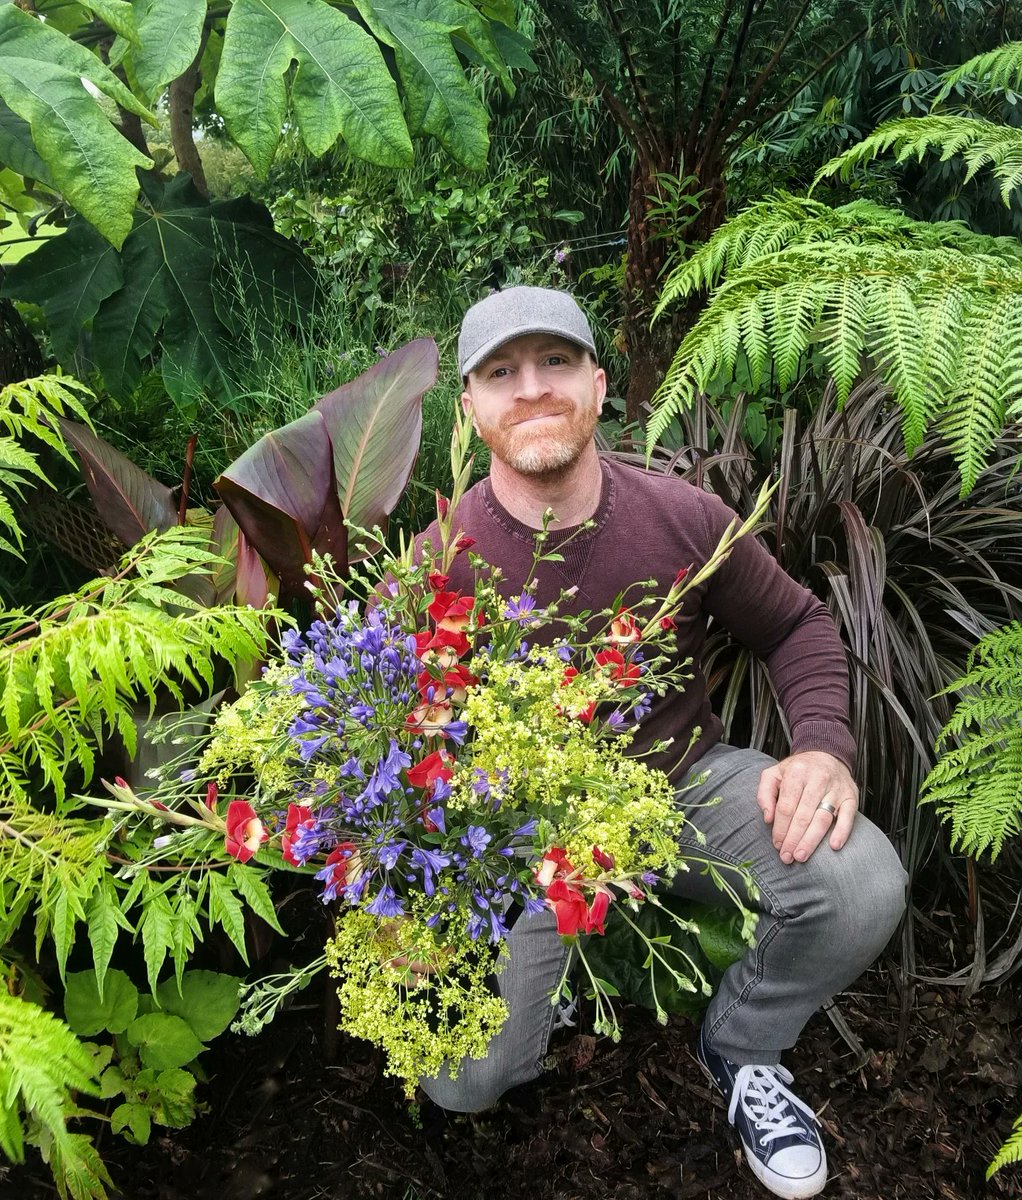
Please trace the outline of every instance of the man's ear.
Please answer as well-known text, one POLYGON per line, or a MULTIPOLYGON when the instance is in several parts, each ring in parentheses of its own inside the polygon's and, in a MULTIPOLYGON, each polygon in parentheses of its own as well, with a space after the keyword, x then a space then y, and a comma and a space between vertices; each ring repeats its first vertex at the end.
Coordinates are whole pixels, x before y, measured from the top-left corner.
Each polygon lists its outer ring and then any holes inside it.
POLYGON ((471 396, 468 390, 462 392, 460 399, 464 414, 471 416, 473 428, 476 434, 479 435, 479 427, 473 409, 471 396))
POLYGON ((602 415, 602 410, 607 391, 607 379, 605 371, 601 368, 597 367, 594 371, 594 382, 596 389, 597 413, 602 415))

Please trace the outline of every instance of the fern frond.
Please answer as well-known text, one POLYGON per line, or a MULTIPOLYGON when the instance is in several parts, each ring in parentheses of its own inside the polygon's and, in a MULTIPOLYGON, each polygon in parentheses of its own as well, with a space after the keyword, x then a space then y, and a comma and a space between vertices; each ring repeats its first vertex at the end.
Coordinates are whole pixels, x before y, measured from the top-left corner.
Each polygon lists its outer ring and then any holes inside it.
POLYGON ((974 647, 965 674, 941 694, 960 693, 962 697, 936 743, 941 756, 923 784, 920 803, 934 803, 940 816, 951 824, 951 844, 970 854, 979 854, 989 849, 995 859, 1007 838, 1022 833, 1022 728, 1017 717, 1022 708, 1022 624, 1015 622, 986 636, 974 647))
POLYGON ((994 87, 999 87, 1017 91, 1022 90, 1022 42, 1010 42, 1001 45, 990 51, 979 54, 943 75, 943 85, 934 103, 944 100, 957 85, 968 80, 994 87))
POLYGON ((128 553, 115 577, 96 580, 32 613, 0 609, 0 757, 13 757, 22 769, 33 763, 62 799, 65 773, 74 761, 91 777, 94 744, 110 731, 120 731, 132 749, 135 734, 131 718, 133 706, 144 699, 153 708, 160 688, 182 701, 183 684, 211 687, 215 664, 220 660, 233 668, 242 661, 260 658, 268 644, 267 614, 245 607, 200 607, 169 586, 183 575, 208 572, 218 560, 206 550, 207 533, 185 527, 147 537, 128 553))
POLYGON ((1016 1121, 1011 1133, 992 1161, 985 1176, 988 1180, 999 1170, 1004 1166, 1014 1163, 1022 1162, 1022 1115, 1016 1121))
POLYGON ((961 154, 967 167, 965 179, 970 180, 983 166, 989 166, 1000 185, 1003 202, 1009 205, 1011 192, 1022 183, 1022 130, 976 117, 931 115, 918 117, 905 117, 886 122, 864 139, 824 165, 817 174, 814 185, 822 179, 837 175, 847 182, 857 169, 890 152, 894 153, 894 161, 900 164, 913 160, 921 161, 927 153, 938 152, 944 163, 961 154))
MULTIPOLYGON (((759 258, 736 259, 752 244, 749 229, 730 239, 725 225, 721 251, 712 257, 715 264, 733 263, 682 343, 654 400, 647 438, 651 446, 693 396, 731 376, 740 351, 746 355, 753 387, 773 368, 782 387, 791 381, 808 346, 819 346, 843 400, 853 385, 864 357, 869 355, 902 411, 906 448, 915 450, 927 429, 937 424, 949 440, 961 472, 963 493, 972 487, 1011 405, 1022 405, 1022 350, 1012 351, 1022 302, 1022 245, 1014 240, 978 237, 956 223, 928 224, 860 202, 829 213, 817 202, 802 202, 807 221, 799 236, 792 234, 793 207, 786 200, 776 226, 789 241, 759 258)), ((673 295, 681 295, 707 273, 684 276, 685 264, 676 275, 673 295)), ((738 225, 752 212, 760 225, 770 226, 770 217, 759 204, 734 219, 738 225)))
POLYGON ((73 414, 92 428, 81 398, 93 395, 84 384, 58 373, 7 385, 0 389, 0 430, 7 430, 6 435, 0 434, 0 530, 6 531, 6 537, 0 535, 0 551, 18 554, 22 545, 22 532, 9 499, 10 494, 21 497, 21 484, 32 478, 45 484, 49 483, 34 454, 21 441, 29 437, 44 443, 71 462, 72 456, 61 435, 55 417, 73 414))
POLYGON ((68 1132, 67 1119, 79 1112, 70 1093, 100 1094, 92 1057, 67 1026, 53 1015, 0 989, 0 1088, 6 1119, 0 1123, 0 1148, 13 1161, 23 1161, 24 1121, 37 1122, 43 1131, 42 1143, 49 1156, 60 1191, 79 1200, 101 1200, 106 1197, 105 1185, 111 1182, 92 1144, 82 1135, 68 1132))

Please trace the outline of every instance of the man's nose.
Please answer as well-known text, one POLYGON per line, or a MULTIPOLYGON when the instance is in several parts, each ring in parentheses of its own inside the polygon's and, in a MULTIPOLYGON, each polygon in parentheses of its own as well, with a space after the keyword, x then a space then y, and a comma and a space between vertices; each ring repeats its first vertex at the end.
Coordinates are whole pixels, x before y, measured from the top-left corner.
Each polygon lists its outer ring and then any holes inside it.
POLYGON ((534 364, 524 364, 517 370, 515 380, 516 399, 527 401, 541 398, 547 394, 548 387, 542 372, 534 364))

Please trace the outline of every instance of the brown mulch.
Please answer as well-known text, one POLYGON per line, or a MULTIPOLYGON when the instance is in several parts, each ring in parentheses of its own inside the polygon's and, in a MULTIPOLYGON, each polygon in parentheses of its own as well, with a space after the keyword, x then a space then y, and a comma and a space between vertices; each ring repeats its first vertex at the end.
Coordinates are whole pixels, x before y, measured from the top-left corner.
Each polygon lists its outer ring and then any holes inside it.
MULTIPOLYGON (((208 1108, 189 1129, 156 1134, 148 1148, 136 1148, 107 1137, 101 1148, 124 1200, 345 1200, 362 1196, 399 1200, 498 1200, 516 1196, 534 1200, 702 1200, 763 1200, 767 1195, 741 1164, 720 1098, 708 1087, 693 1058, 695 1027, 680 1018, 661 1029, 643 1009, 626 1009, 624 1039, 618 1044, 570 1030, 557 1034, 544 1077, 509 1094, 495 1110, 475 1116, 445 1114, 428 1102, 410 1106, 393 1083, 381 1076, 379 1058, 367 1045, 339 1038, 335 1064, 324 1065, 322 1008, 308 1007, 282 1015, 259 1039, 229 1038, 209 1054, 210 1081, 202 1089, 208 1108)), ((1007 1167, 986 1184, 984 1170, 1022 1108, 1022 1044, 1019 1001, 1008 991, 983 993, 966 1001, 952 988, 921 992, 914 1001, 904 1052, 898 1056, 899 1002, 885 975, 876 970, 839 1001, 841 1012, 868 1055, 861 1067, 826 1015, 815 1016, 790 1059, 800 1093, 820 1111, 832 1172, 823 1197, 863 1200, 968 1200, 973 1197, 1022 1197, 1022 1167, 1007 1167)), ((6 1200, 41 1200, 56 1195, 39 1164, 0 1172, 0 1195, 6 1200)))

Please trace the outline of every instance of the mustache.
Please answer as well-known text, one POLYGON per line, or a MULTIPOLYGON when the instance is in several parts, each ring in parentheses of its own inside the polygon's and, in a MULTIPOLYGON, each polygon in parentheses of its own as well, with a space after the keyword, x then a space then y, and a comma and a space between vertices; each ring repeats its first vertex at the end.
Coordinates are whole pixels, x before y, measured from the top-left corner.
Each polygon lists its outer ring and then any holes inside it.
POLYGON ((500 428, 504 431, 508 431, 524 421, 540 416, 551 417, 570 416, 573 410, 569 408, 560 408, 555 410, 541 409, 526 409, 514 411, 506 415, 500 422, 500 428))

